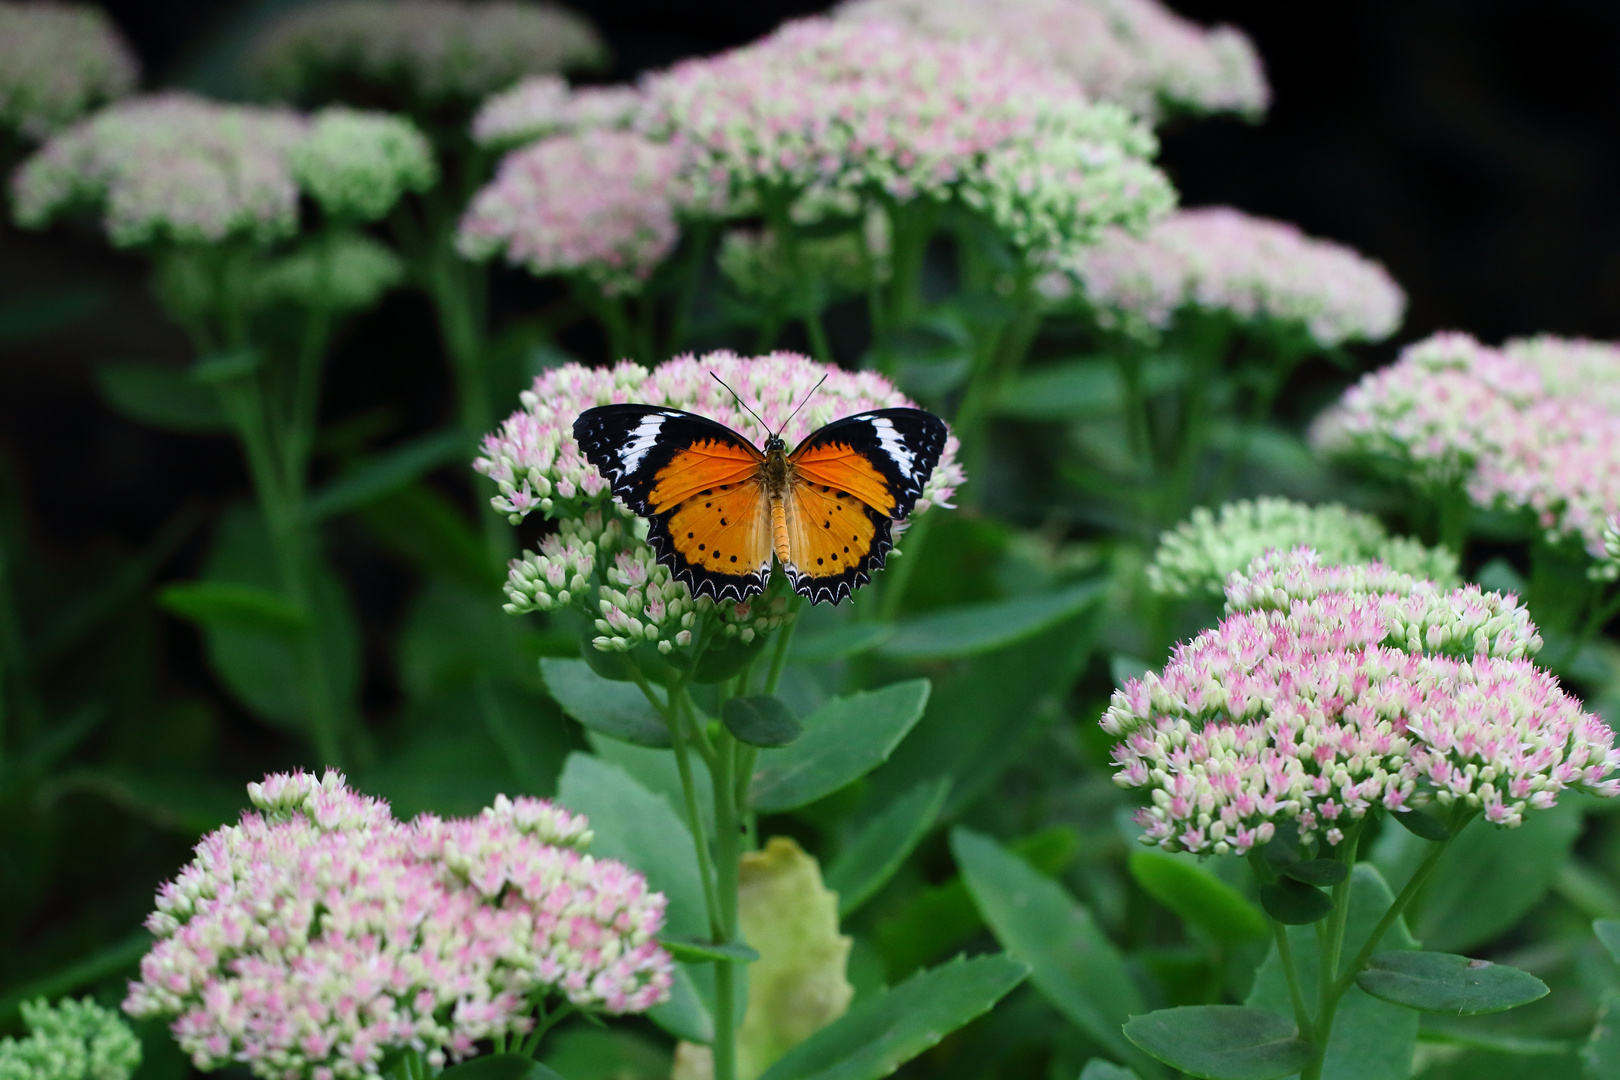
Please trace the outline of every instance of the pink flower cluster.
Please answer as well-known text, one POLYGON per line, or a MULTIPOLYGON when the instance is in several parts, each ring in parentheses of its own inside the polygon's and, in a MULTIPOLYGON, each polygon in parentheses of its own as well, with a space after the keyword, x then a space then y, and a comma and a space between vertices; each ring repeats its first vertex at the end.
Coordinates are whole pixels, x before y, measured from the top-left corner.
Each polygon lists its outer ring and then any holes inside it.
POLYGON ((1167 328, 1177 311, 1188 306, 1229 313, 1242 320, 1267 320, 1301 325, 1316 343, 1327 348, 1355 339, 1377 342, 1400 327, 1406 296, 1381 265, 1335 243, 1306 237, 1294 225, 1251 216, 1228 207, 1181 210, 1155 224, 1139 237, 1113 228, 1097 246, 1079 249, 1058 265, 1062 273, 1046 282, 1054 296, 1063 296, 1075 285, 1104 322, 1150 332, 1167 328))
POLYGON ((31 141, 43 140, 94 107, 127 94, 136 84, 139 65, 102 10, 89 4, 35 2, 0 2, 0 131, 12 131, 31 141))
POLYGON ((1368 458, 1427 488, 1461 485, 1473 503, 1480 507, 1529 512, 1551 540, 1577 539, 1595 559, 1604 559, 1603 534, 1608 517, 1620 511, 1620 346, 1542 336, 1492 349, 1461 333, 1438 334, 1405 349, 1395 363, 1365 377, 1313 425, 1312 442, 1325 453, 1368 458))
MULTIPOLYGON (((1354 609, 1358 618, 1370 611, 1383 625, 1382 643, 1412 652, 1518 659, 1538 653, 1544 643, 1517 596, 1485 591, 1476 585, 1448 587, 1377 561, 1339 565, 1325 564, 1319 553, 1305 546, 1288 551, 1272 550, 1256 558, 1244 570, 1231 573, 1225 588, 1227 612, 1266 610, 1291 612, 1301 603, 1309 605, 1321 598, 1366 597, 1354 609)), ((1312 617, 1321 614, 1311 607, 1312 617)))
POLYGON ((113 105, 60 134, 20 168, 13 178, 14 214, 23 226, 41 227, 58 214, 83 205, 103 209, 108 237, 119 247, 161 242, 209 243, 240 234, 263 242, 292 234, 297 228, 299 191, 287 164, 288 152, 305 137, 305 120, 286 110, 219 104, 182 93, 166 93, 113 105))
POLYGON ((202 838, 192 863, 160 890, 148 927, 159 940, 145 958, 123 1008, 134 1017, 172 1017, 171 1032, 200 1070, 242 1063, 267 1080, 296 1076, 325 1080, 376 1075, 387 1052, 417 1049, 435 1066, 471 1055, 478 1040, 528 1031, 533 998, 546 992, 562 994, 579 1007, 613 1013, 643 1011, 667 997, 673 963, 656 941, 666 901, 626 866, 581 853, 591 837, 584 819, 538 799, 498 800, 477 819, 396 821, 385 803, 351 792, 340 773, 329 772, 319 780, 306 773, 272 775, 248 789, 257 811, 202 838))
POLYGON ((687 61, 647 80, 646 128, 680 148, 695 196, 704 204, 753 211, 765 195, 794 197, 813 189, 898 199, 960 199, 986 214, 1018 247, 1041 250, 1089 241, 1103 224, 1139 225, 1173 205, 1174 191, 1147 159, 1157 150, 1153 134, 1116 107, 1088 105, 1081 87, 1070 77, 992 46, 932 40, 891 23, 810 19, 789 23, 760 42, 713 57, 687 61))
POLYGON ((289 110, 224 104, 177 92, 126 100, 89 117, 56 136, 20 167, 13 178, 14 212, 19 224, 36 229, 74 210, 101 210, 110 241, 123 247, 162 243, 207 245, 239 237, 265 244, 297 233, 301 191, 339 220, 376 220, 408 191, 424 191, 436 181, 437 171, 427 143, 415 126, 401 117, 334 107, 307 118, 289 110))
POLYGON ((611 295, 637 291, 678 241, 675 207, 679 153, 633 132, 599 130, 551 138, 512 153, 503 161, 495 178, 476 195, 459 228, 458 249, 470 259, 487 259, 498 253, 536 274, 578 274, 611 295))
POLYGON ((295 9, 271 26, 255 45, 253 61, 261 77, 280 96, 306 102, 330 100, 341 86, 356 83, 397 94, 410 108, 470 103, 506 88, 524 76, 590 66, 604 59, 605 45, 588 21, 559 5, 515 0, 339 0, 295 9))
MULTIPOLYGON (((473 466, 495 481, 500 492, 491 502, 515 523, 536 510, 559 522, 559 529, 509 567, 506 611, 515 614, 574 606, 594 621, 600 635, 593 641, 598 649, 623 651, 649 644, 664 653, 689 646, 698 614, 717 611, 722 633, 747 641, 782 624, 787 617, 780 599, 754 598, 751 603, 716 605, 706 597, 695 601, 685 584, 673 581, 645 541, 645 523, 611 499, 605 479, 581 455, 571 428, 580 412, 597 405, 632 402, 680 408, 710 417, 762 445, 768 434, 710 374, 727 382, 772 430, 785 423, 784 437, 790 447, 827 422, 870 409, 913 405, 890 382, 871 372, 849 373, 785 351, 753 358, 718 352, 672 359, 650 372, 627 360, 608 370, 571 364, 545 371, 521 397, 523 407, 484 440, 484 454, 473 466)), ((912 513, 921 514, 933 504, 945 505, 965 477, 953 435, 912 513)))
POLYGON ((847 0, 834 11, 840 20, 894 22, 931 38, 955 42, 987 41, 1074 77, 1095 100, 1117 102, 1143 118, 1154 119, 1167 111, 1236 112, 1255 118, 1266 110, 1270 95, 1257 54, 1245 34, 1225 25, 1209 31, 1179 17, 1155 0, 847 0))
MULTIPOLYGON (((1145 843, 1200 853, 1244 853, 1270 839, 1279 820, 1295 820, 1303 837, 1338 844, 1349 826, 1380 806, 1399 813, 1433 800, 1448 807, 1459 801, 1497 825, 1516 826, 1527 810, 1552 807, 1561 791, 1573 788, 1609 798, 1620 793, 1613 732, 1527 659, 1496 654, 1488 634, 1482 652, 1441 655, 1406 637, 1399 596, 1323 592, 1313 599, 1237 612, 1176 650, 1168 666, 1118 690, 1100 723, 1115 738, 1116 783, 1149 791, 1151 804, 1138 813, 1145 843)), ((1493 606, 1475 592, 1447 597, 1457 608, 1477 613, 1493 606)))
POLYGON ((473 119, 471 133, 477 144, 498 149, 512 147, 551 135, 602 129, 621 129, 631 127, 642 105, 642 95, 636 87, 627 85, 595 86, 571 89, 563 78, 553 75, 535 75, 523 80, 509 90, 488 99, 473 119))

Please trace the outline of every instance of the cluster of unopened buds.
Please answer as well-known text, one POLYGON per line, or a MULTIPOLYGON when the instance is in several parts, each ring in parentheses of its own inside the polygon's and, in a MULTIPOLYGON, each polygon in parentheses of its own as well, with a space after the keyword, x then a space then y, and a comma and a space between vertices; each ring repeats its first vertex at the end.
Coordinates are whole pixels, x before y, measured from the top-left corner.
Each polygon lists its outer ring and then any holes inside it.
POLYGON ((1322 567, 1308 551, 1268 556, 1234 579, 1229 614, 1218 626, 1177 647, 1169 665, 1117 690, 1101 724, 1115 738, 1116 783, 1147 790, 1151 803, 1138 814, 1146 842, 1174 850, 1243 854, 1270 839, 1280 821, 1295 821, 1303 838, 1338 845, 1350 827, 1378 806, 1400 814, 1428 803, 1460 804, 1498 825, 1516 826, 1527 810, 1550 807, 1566 788, 1611 797, 1620 792, 1613 732, 1528 659, 1540 646, 1540 637, 1515 599, 1473 588, 1448 590, 1375 566, 1363 569, 1322 567))
POLYGON ((1337 504, 1310 505, 1273 496, 1227 503, 1215 510, 1196 508, 1189 519, 1162 535, 1147 573, 1149 585, 1158 594, 1176 597, 1220 597, 1229 580, 1267 552, 1288 552, 1300 547, 1310 548, 1320 564, 1346 567, 1346 573, 1366 573, 1355 568, 1368 563, 1380 563, 1386 570, 1427 578, 1446 586, 1459 581, 1457 558, 1447 549, 1430 547, 1410 538, 1390 535, 1378 518, 1337 504))

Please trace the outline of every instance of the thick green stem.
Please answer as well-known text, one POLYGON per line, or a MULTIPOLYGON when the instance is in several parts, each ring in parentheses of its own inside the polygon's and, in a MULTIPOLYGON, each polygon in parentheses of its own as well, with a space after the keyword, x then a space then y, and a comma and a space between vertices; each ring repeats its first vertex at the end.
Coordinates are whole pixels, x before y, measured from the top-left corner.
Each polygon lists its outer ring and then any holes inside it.
POLYGON ((891 201, 888 205, 891 228, 891 277, 886 312, 888 329, 902 329, 916 322, 922 307, 921 282, 928 246, 938 214, 938 207, 927 199, 918 199, 904 204, 891 201))
POLYGON ((1321 1001, 1316 1020, 1313 1060, 1300 1074, 1300 1080, 1320 1080, 1330 1040, 1337 1009, 1359 973, 1364 970, 1383 939, 1419 893, 1451 842, 1474 815, 1459 803, 1451 815, 1449 838, 1435 844, 1348 964, 1340 970, 1339 955, 1344 933, 1344 918, 1339 913, 1348 906, 1348 877, 1343 884, 1344 896, 1340 896, 1340 887, 1335 887, 1335 908, 1336 930, 1329 936, 1334 940, 1331 955, 1325 953, 1318 973, 1321 1001))
POLYGON ((716 940, 721 940, 721 911, 716 891, 714 870, 711 865, 707 837, 699 807, 698 794, 691 764, 685 722, 688 711, 682 707, 684 695, 671 691, 667 702, 660 699, 637 669, 635 676, 638 687, 664 720, 668 728, 682 788, 688 827, 692 835, 711 933, 716 940))
POLYGON ((1285 925, 1268 917, 1283 968, 1297 1025, 1303 1039, 1311 1041, 1314 1024, 1305 1002, 1297 967, 1285 925))
POLYGON ((800 612, 804 604, 804 598, 795 594, 789 603, 786 620, 778 630, 763 692, 771 696, 775 693, 786 663, 792 639, 796 629, 800 612))
POLYGON ((812 310, 806 313, 802 319, 809 339, 814 359, 825 364, 831 364, 835 362, 830 342, 819 311, 812 310))
POLYGON ((1271 414, 1277 399, 1295 368, 1299 357, 1284 354, 1275 358, 1260 375, 1260 384, 1254 394, 1234 445, 1229 449, 1211 495, 1211 504, 1218 503, 1226 498, 1248 457, 1254 437, 1271 414))
POLYGON ((277 440, 271 431, 261 372, 221 384, 219 391, 223 407, 236 428, 247 459, 285 595, 305 616, 308 623, 299 640, 300 673, 310 734, 324 765, 341 768, 344 764, 340 714, 335 701, 318 624, 311 579, 314 546, 298 495, 303 485, 282 473, 276 446, 289 440, 277 440))
POLYGON ((891 622, 898 618, 910 580, 920 560, 935 514, 924 513, 910 522, 904 538, 905 546, 903 552, 897 550, 888 557, 892 560, 896 554, 902 555, 898 561, 888 565, 885 582, 877 610, 880 621, 891 622))
POLYGON ((680 284, 675 298, 663 354, 672 357, 683 345, 715 233, 714 223, 704 218, 693 224, 687 231, 687 257, 682 263, 680 284))
MULTIPOLYGON (((716 746, 717 766, 714 773, 717 889, 722 923, 715 940, 727 943, 736 941, 738 936, 738 897, 741 827, 738 814, 736 775, 738 742, 728 731, 720 729, 716 746)), ((716 976, 713 1056, 715 1080, 736 1080, 736 964, 726 961, 716 963, 716 976)))
POLYGON ((1452 551, 1460 560, 1465 557, 1468 521, 1470 514, 1470 504, 1468 496, 1459 482, 1438 491, 1435 496, 1437 519, 1437 539, 1440 545, 1452 551))

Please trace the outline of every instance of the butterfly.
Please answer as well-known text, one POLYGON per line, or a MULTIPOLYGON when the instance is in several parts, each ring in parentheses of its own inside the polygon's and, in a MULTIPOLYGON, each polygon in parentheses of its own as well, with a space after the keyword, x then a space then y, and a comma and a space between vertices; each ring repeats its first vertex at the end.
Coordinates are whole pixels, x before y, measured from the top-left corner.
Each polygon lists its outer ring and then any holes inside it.
POLYGON ((741 602, 767 587, 775 557, 795 590, 813 603, 838 603, 868 581, 893 546, 892 523, 909 515, 944 450, 948 430, 940 418, 916 408, 889 408, 855 414, 822 426, 789 452, 779 432, 769 435, 763 448, 717 421, 679 409, 619 403, 586 410, 575 420, 573 434, 587 460, 599 470, 618 499, 649 522, 648 539, 658 560, 696 595, 741 602))

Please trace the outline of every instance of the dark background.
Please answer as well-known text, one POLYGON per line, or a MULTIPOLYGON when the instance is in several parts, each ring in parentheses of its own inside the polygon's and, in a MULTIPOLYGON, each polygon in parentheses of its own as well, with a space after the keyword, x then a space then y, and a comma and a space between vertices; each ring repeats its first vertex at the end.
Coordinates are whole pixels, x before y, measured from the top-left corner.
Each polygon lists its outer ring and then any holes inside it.
MULTIPOLYGON (((1407 322, 1397 342, 1363 352, 1368 362, 1389 358, 1398 344, 1444 328, 1466 329, 1488 341, 1542 331, 1597 337, 1620 337, 1620 152, 1620 4, 1598 0, 1368 0, 1334 6, 1181 0, 1175 8, 1200 22, 1235 22, 1255 39, 1274 92, 1274 107, 1259 125, 1226 118, 1178 122, 1163 132, 1163 160, 1188 206, 1221 202, 1290 221, 1382 260, 1411 296, 1407 322)), ((149 301, 139 260, 113 253, 91 233, 23 234, 0 228, 0 290, 12 296, 34 289, 91 285, 102 299, 86 321, 25 343, 0 343, 0 448, 21 480, 37 542, 64 553, 137 546, 187 501, 213 506, 246 486, 229 441, 162 435, 115 417, 98 402, 90 376, 94 364, 115 359, 185 359, 186 343, 149 301)), ((402 292, 350 330, 329 373, 328 419, 386 407, 401 433, 439 426, 447 398, 432 323, 421 300, 402 292)), ((105 5, 143 59, 146 88, 177 85, 238 94, 241 43, 285 1, 116 0, 105 5)), ((825 5, 711 0, 702 4, 617 1, 575 5, 593 18, 616 50, 615 78, 751 40, 787 17, 825 5)))

